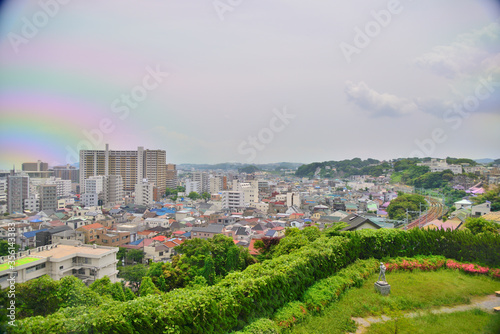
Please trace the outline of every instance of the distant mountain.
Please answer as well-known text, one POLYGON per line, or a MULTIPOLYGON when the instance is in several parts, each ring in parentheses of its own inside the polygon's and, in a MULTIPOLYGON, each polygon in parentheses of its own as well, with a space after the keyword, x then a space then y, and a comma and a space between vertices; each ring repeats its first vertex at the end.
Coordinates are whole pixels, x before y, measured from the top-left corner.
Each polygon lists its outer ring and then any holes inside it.
POLYGON ((178 164, 177 168, 181 170, 188 170, 192 169, 199 170, 215 170, 219 169, 224 170, 238 170, 246 167, 253 166, 257 167, 260 170, 266 171, 267 170, 286 169, 290 169, 294 170, 303 165, 302 163, 284 162, 273 163, 263 164, 252 164, 233 162, 226 162, 228 163, 210 164, 178 164))
POLYGON ((495 161, 494 159, 484 158, 482 159, 475 159, 474 161, 478 162, 476 163, 484 164, 488 164, 495 161))

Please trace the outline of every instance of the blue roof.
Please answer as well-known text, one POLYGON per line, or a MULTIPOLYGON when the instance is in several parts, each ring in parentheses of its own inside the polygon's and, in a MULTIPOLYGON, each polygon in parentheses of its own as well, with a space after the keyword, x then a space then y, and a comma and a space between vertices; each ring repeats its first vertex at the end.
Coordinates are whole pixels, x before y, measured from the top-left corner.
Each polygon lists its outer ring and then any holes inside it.
POLYGON ((35 236, 36 234, 40 232, 46 231, 49 229, 42 229, 38 230, 26 232, 23 233, 23 236, 27 238, 31 238, 35 236))
POLYGON ((143 240, 144 239, 139 239, 133 242, 128 243, 131 245, 139 245, 143 240))
POLYGON ((191 236, 191 232, 188 232, 184 234, 182 235, 188 238, 192 237, 191 236))

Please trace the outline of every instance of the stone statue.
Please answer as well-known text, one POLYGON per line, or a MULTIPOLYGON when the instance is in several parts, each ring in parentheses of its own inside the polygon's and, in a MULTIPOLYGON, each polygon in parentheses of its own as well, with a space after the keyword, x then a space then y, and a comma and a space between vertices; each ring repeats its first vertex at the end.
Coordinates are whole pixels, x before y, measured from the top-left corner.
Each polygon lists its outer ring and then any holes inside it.
POLYGON ((386 284, 386 279, 385 275, 386 269, 385 265, 381 262, 380 265, 380 272, 378 280, 380 282, 385 282, 386 284))

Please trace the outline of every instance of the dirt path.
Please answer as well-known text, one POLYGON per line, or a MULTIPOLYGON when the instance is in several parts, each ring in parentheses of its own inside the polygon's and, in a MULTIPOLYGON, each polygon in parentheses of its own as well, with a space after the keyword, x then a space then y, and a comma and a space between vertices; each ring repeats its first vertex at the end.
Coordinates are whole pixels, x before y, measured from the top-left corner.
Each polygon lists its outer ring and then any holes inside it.
MULTIPOLYGON (((500 298, 493 294, 483 297, 473 298, 470 304, 459 305, 455 306, 445 307, 438 308, 427 311, 410 312, 404 315, 405 317, 410 318, 420 316, 428 312, 436 314, 445 313, 451 313, 469 310, 471 309, 478 308, 482 309, 488 312, 493 312, 494 307, 500 306, 500 298)), ((358 327, 355 334, 363 334, 370 325, 374 323, 384 322, 392 320, 391 318, 383 315, 380 317, 352 318, 356 323, 358 327)))

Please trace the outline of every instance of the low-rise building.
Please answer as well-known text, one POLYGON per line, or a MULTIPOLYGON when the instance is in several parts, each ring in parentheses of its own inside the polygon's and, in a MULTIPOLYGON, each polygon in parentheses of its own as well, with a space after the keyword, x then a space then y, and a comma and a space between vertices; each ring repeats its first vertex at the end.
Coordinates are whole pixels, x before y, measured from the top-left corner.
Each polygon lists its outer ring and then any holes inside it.
POLYGON ((23 283, 47 274, 54 280, 58 280, 66 276, 72 275, 78 277, 88 285, 98 279, 108 276, 111 282, 116 282, 118 272, 116 268, 117 261, 115 256, 119 249, 115 247, 105 247, 94 245, 73 245, 56 244, 36 248, 38 249, 24 251, 16 254, 16 263, 10 262, 8 256, 0 257, 0 286, 2 289, 8 287, 10 283, 10 279, 15 278, 15 283, 23 283))

